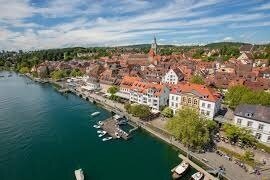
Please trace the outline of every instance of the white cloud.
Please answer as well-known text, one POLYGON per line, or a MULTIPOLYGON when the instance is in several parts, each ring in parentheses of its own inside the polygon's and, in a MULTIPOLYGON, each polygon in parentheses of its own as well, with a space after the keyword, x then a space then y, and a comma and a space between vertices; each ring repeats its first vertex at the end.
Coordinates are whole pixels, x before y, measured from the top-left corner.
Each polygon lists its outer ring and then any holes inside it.
POLYGON ((234 38, 227 36, 229 37, 226 37, 222 40, 225 41, 230 41, 234 40, 234 38))

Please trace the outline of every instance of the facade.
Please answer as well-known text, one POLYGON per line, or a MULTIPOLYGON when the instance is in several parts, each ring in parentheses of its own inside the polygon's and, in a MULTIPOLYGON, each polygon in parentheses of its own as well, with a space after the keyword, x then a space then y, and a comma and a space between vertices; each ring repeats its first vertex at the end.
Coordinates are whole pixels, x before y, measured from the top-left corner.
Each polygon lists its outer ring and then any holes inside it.
POLYGON ((234 124, 241 127, 250 129, 255 137, 260 141, 266 143, 270 144, 270 107, 267 107, 259 105, 250 105, 244 104, 236 107, 234 114, 234 124))
POLYGON ((169 107, 173 110, 174 114, 178 110, 184 107, 188 107, 196 109, 200 112, 200 114, 210 119, 213 119, 214 117, 220 109, 221 105, 221 99, 218 93, 213 91, 213 90, 202 85, 187 83, 180 83, 182 84, 175 85, 172 89, 169 96, 169 107))
POLYGON ((183 80, 184 77, 180 70, 177 68, 173 69, 171 69, 163 76, 162 81, 163 83, 176 84, 182 80, 183 80))
POLYGON ((143 82, 139 81, 135 81, 130 89, 130 101, 133 102, 140 104, 147 105, 153 109, 154 110, 160 110, 161 107, 167 105, 169 97, 169 94, 170 90, 165 85, 150 83, 143 82))
POLYGON ((81 87, 81 88, 86 90, 91 91, 100 90, 101 88, 100 84, 98 79, 93 77, 86 77, 88 78, 84 79, 85 83, 86 84, 81 87))

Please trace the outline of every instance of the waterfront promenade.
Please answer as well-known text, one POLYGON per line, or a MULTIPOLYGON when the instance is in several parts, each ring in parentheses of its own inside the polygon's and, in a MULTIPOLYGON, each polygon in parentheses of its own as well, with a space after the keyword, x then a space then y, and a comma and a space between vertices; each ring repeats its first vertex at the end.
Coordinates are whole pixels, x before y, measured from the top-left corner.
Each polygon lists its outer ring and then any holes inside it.
MULTIPOLYGON (((228 179, 243 180, 241 179, 250 180, 259 180, 267 178, 268 174, 263 174, 259 176, 245 172, 244 170, 237 165, 232 162, 224 158, 219 156, 215 153, 214 152, 198 153, 189 152, 190 155, 208 167, 213 170, 217 169, 222 165, 224 166, 226 170, 224 176, 228 179), (207 159, 207 163, 202 161, 202 159, 207 159)), ((166 135, 162 133, 163 129, 157 130, 160 127, 155 127, 150 123, 141 121, 140 119, 132 116, 127 113, 124 108, 124 105, 110 100, 103 97, 94 93, 86 93, 88 94, 83 94, 87 97, 92 100, 94 100, 98 103, 102 104, 103 105, 107 108, 111 110, 115 110, 116 112, 121 113, 126 116, 132 121, 147 131, 161 139, 166 142, 182 150, 183 151, 188 152, 188 149, 181 144, 180 142, 175 140, 170 136, 166 135)))

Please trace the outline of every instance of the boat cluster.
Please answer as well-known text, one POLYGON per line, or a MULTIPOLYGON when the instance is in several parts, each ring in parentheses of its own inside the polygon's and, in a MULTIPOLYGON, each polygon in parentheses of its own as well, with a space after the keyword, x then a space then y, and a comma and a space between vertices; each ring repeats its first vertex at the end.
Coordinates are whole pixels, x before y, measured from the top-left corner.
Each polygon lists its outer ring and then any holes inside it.
MULTIPOLYGON (((172 173, 172 178, 174 179, 178 179, 184 175, 188 170, 190 166, 190 164, 184 161, 182 161, 179 165, 175 167, 172 171, 173 175, 172 173)), ((205 175, 201 172, 197 172, 193 174, 190 179, 193 180, 202 180, 204 176, 205 175)))
MULTIPOLYGON (((102 137, 106 135, 108 133, 106 131, 102 130, 98 130, 97 129, 98 137, 102 137)), ((98 124, 93 126, 94 128, 99 129, 100 129, 103 124, 103 122, 101 121, 99 121, 98 124)), ((110 136, 103 138, 102 141, 107 141, 113 139, 111 136, 110 136)))

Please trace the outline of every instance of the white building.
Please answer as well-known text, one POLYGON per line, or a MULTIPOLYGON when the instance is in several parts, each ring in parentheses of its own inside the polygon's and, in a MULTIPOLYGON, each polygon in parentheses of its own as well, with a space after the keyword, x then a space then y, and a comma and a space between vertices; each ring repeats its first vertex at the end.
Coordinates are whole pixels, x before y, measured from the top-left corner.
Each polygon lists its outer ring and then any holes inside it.
POLYGON ((259 105, 251 105, 243 104, 245 105, 240 105, 236 107, 234 114, 234 121, 235 125, 245 128, 247 128, 251 130, 253 134, 259 141, 270 144, 270 107, 267 107, 259 105))
POLYGON ((160 110, 161 106, 166 106, 168 102, 170 89, 165 86, 165 85, 150 83, 143 82, 139 81, 135 81, 132 86, 130 90, 130 99, 128 99, 132 102, 135 102, 140 104, 147 105, 153 109, 154 110, 160 110))
POLYGON ((82 87, 81 85, 81 88, 86 90, 91 91, 100 90, 101 88, 100 84, 98 79, 93 77, 87 77, 89 78, 85 78, 83 79, 85 83, 82 87))
POLYGON ((173 69, 171 69, 163 76, 162 81, 163 83, 176 84, 182 80, 183 80, 184 77, 181 71, 177 68, 173 69))
POLYGON ((178 110, 184 107, 188 107, 197 109, 202 115, 210 119, 213 119, 214 117, 220 109, 221 105, 221 99, 219 94, 211 89, 206 87, 203 85, 187 83, 180 83, 182 84, 175 85, 172 89, 169 96, 169 107, 173 110, 174 114, 178 110))

